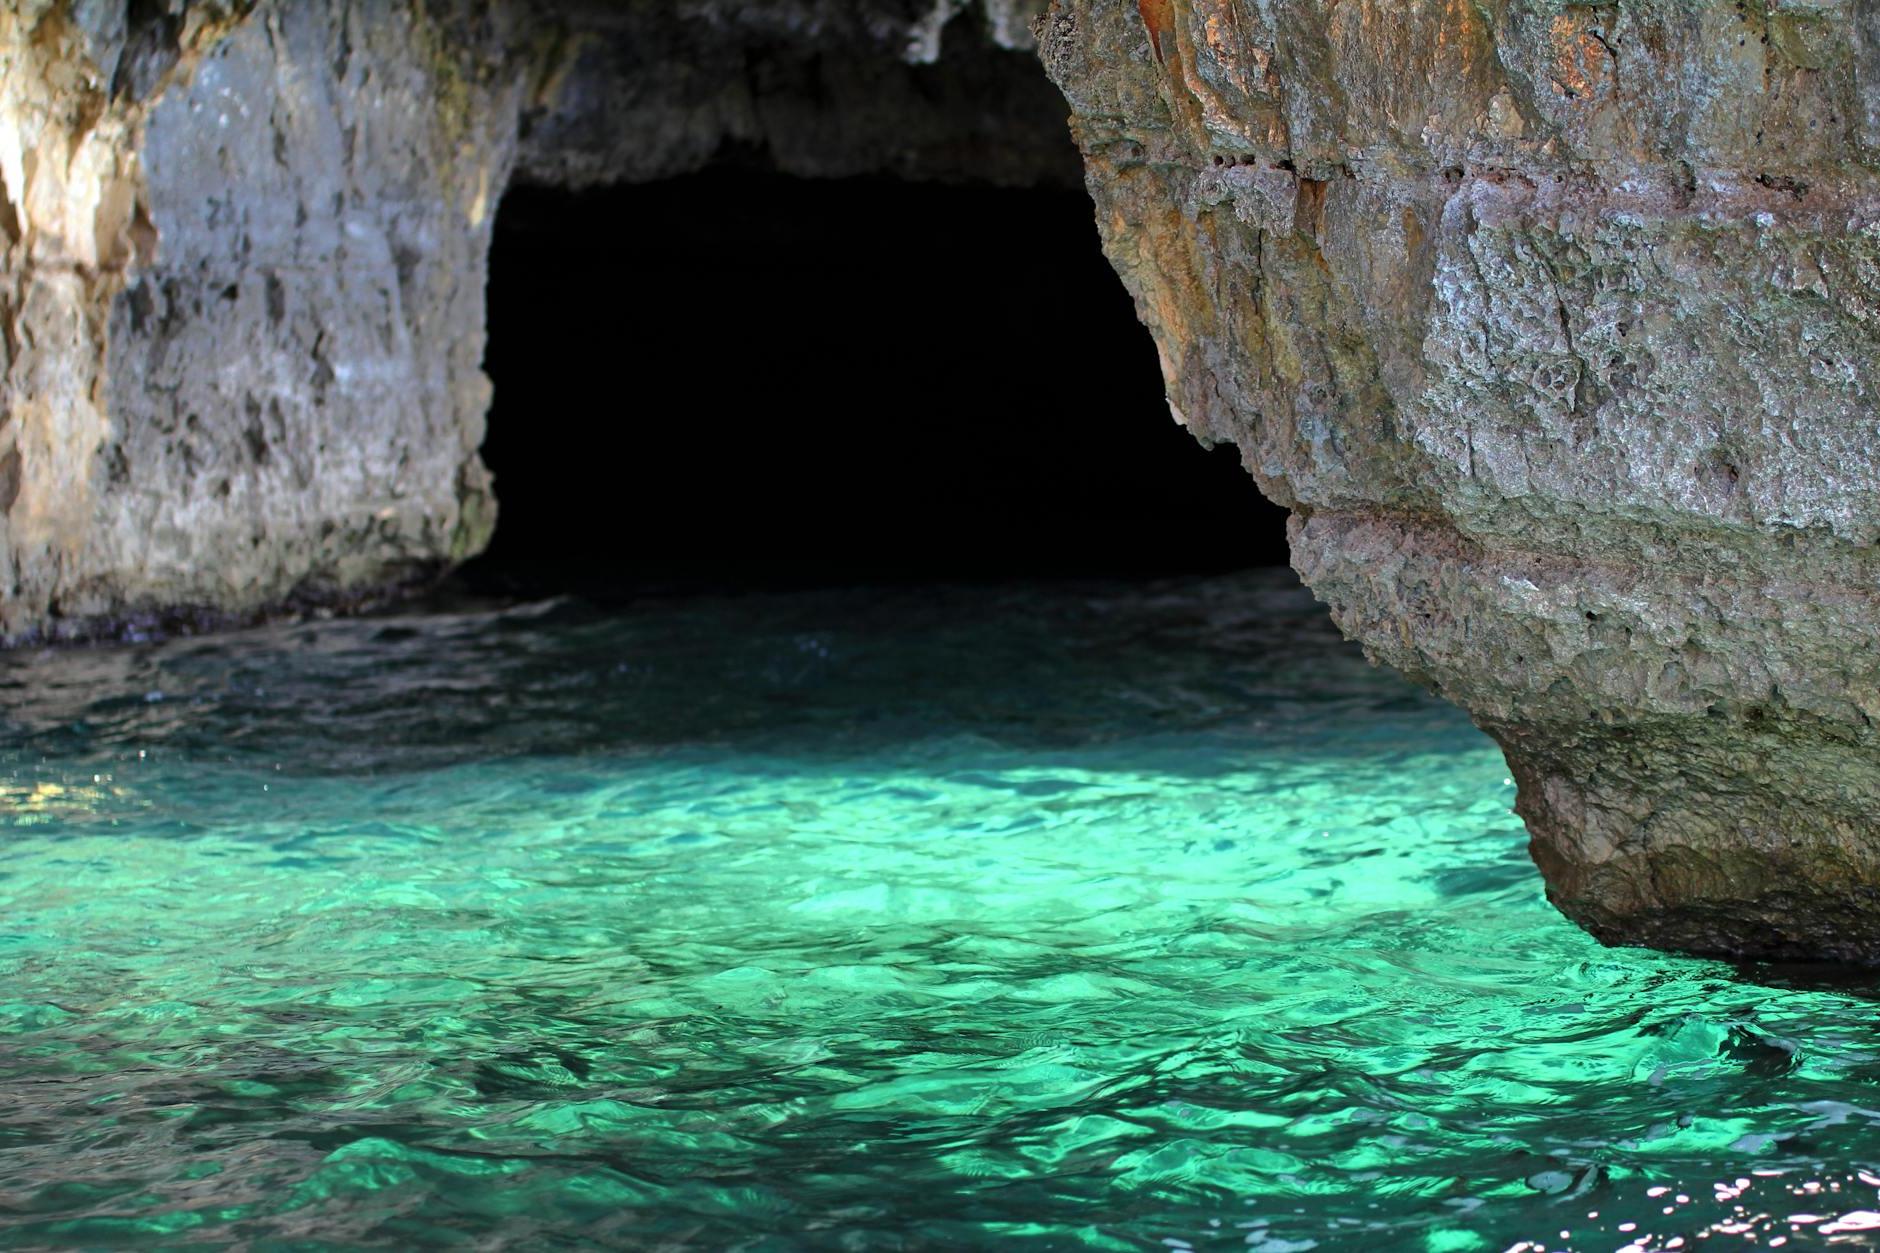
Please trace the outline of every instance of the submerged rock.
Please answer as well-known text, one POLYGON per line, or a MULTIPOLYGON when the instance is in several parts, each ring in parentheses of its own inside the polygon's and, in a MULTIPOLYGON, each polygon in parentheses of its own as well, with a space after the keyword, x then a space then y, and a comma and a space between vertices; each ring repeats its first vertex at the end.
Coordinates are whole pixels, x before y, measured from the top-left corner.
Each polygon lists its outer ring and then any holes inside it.
POLYGON ((1289 506, 1295 566, 1370 654, 1463 705, 1506 750, 1551 899, 1602 939, 1723 954, 1880 960, 1880 648, 1880 434, 1875 348, 1880 319, 1880 27, 1855 3, 1443 4, 1099 0, 1055 6, 1043 31, 1044 62, 1071 102, 1107 248, 1158 341, 1175 416, 1205 440, 1234 442, 1266 492, 1289 506))

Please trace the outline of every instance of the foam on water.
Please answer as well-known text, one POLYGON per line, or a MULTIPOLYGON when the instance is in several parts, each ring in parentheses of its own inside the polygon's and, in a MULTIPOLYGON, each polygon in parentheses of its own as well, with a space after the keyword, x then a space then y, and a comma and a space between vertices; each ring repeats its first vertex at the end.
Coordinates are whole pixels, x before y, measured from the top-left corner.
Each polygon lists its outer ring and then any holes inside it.
POLYGON ((1862 980, 1827 983, 1594 944, 1542 900, 1498 751, 1457 712, 1362 662, 1289 579, 1262 574, 1138 587, 828 593, 646 605, 607 615, 570 604, 298 626, 149 648, 14 654, 0 665, 0 1241, 14 1246, 685 1245, 758 1248, 962 1246, 1482 1250, 1860 1243, 1880 1224, 1880 1011, 1862 980))

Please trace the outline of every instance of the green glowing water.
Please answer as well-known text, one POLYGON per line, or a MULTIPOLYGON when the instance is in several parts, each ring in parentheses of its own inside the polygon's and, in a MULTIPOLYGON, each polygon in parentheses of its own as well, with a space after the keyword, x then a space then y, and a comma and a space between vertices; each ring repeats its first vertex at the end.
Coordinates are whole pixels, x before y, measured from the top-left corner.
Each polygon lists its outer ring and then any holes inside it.
POLYGON ((1498 752, 1458 714, 1357 658, 1295 587, 1264 575, 1136 589, 811 595, 644 607, 608 617, 573 606, 305 626, 152 648, 12 655, 0 673, 0 1244, 31 1246, 934 1247, 1359 1249, 1658 1248, 1868 1240, 1879 1216, 1880 1009, 1864 989, 1595 945, 1543 903, 1498 752))

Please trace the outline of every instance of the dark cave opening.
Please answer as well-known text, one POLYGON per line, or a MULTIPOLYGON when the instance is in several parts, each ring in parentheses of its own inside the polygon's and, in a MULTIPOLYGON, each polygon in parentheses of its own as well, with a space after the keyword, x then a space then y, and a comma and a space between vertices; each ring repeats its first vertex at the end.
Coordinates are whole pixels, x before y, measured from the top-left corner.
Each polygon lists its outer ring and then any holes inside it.
POLYGON ((1262 499, 1231 448, 1205 449, 1169 418, 1152 343, 1099 249, 1089 201, 1080 191, 910 184, 883 179, 801 180, 750 169, 725 169, 663 182, 572 192, 518 186, 503 200, 492 254, 486 367, 497 387, 483 454, 494 473, 501 514, 491 549, 464 571, 472 585, 512 592, 718 590, 918 581, 1186 574, 1285 563, 1284 512, 1262 499))

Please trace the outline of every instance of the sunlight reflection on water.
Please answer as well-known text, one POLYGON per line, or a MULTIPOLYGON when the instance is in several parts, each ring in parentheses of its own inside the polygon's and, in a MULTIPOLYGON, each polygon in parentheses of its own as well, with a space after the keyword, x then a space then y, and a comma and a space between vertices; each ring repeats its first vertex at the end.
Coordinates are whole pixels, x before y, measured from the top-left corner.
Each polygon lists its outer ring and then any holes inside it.
POLYGON ((985 1245, 1206 1248, 1646 1249, 1867 1240, 1880 1205, 1880 1014, 1862 979, 1817 982, 1594 944, 1542 900, 1499 753, 1460 714, 1362 662, 1289 579, 1262 574, 1138 587, 852 592, 643 605, 610 617, 572 604, 294 626, 150 648, 19 654, 0 661, 0 1199, 8 1243, 678 1243, 733 1247, 985 1245))

